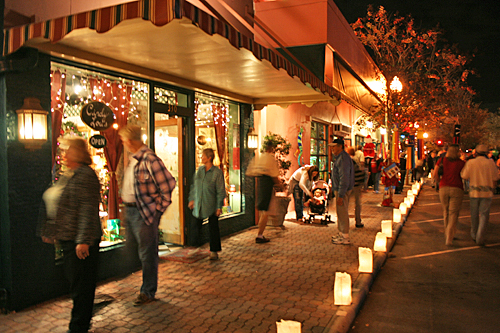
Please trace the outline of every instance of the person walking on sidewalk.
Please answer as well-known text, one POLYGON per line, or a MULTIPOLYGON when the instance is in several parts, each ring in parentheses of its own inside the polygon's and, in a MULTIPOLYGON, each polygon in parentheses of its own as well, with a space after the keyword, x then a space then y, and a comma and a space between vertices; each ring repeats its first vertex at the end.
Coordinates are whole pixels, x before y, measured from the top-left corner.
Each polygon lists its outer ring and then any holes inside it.
POLYGON ((131 154, 128 165, 125 169, 121 195, 125 208, 127 227, 126 245, 130 251, 134 250, 138 252, 142 267, 143 282, 138 296, 134 302, 134 306, 139 306, 154 301, 158 283, 158 265, 159 261, 158 250, 158 228, 161 217, 171 203, 171 195, 176 185, 176 181, 165 167, 161 159, 141 141, 142 133, 140 126, 128 125, 119 130, 119 134, 124 146, 131 154))
POLYGON ((361 166, 360 162, 355 154, 353 147, 349 147, 347 150, 349 154, 353 160, 354 164, 354 186, 351 193, 351 197, 354 197, 355 203, 355 216, 356 228, 361 228, 365 226, 361 221, 361 202, 362 190, 364 183, 364 171, 361 166))
POLYGON ((488 150, 486 145, 478 145, 476 148, 477 157, 467 161, 461 173, 462 178, 470 180, 469 190, 471 217, 471 238, 479 245, 484 245, 485 241, 487 225, 488 225, 490 208, 494 191, 496 187, 496 182, 499 178, 498 169, 493 161, 486 157, 488 150))
POLYGON ((85 332, 89 330, 92 316, 99 262, 99 245, 102 232, 99 216, 100 188, 99 180, 94 170, 90 167, 92 160, 88 151, 86 141, 80 138, 62 139, 60 147, 63 152, 63 164, 68 168, 56 183, 44 192, 40 215, 38 233, 46 243, 59 243, 62 250, 64 271, 70 286, 70 293, 73 304, 68 332, 85 332))
POLYGON ((337 244, 350 245, 349 232, 349 214, 348 210, 349 202, 349 197, 354 186, 354 164, 349 154, 345 151, 343 139, 336 139, 328 145, 332 147, 333 157, 332 182, 333 182, 332 190, 335 192, 338 231, 338 235, 332 237, 332 243, 337 244))
POLYGON ((221 240, 219 226, 219 220, 226 195, 224 176, 223 171, 212 164, 215 157, 214 149, 207 148, 202 151, 201 161, 202 165, 198 169, 194 177, 194 181, 189 194, 189 207, 192 211, 194 218, 194 224, 191 229, 191 233, 193 244, 200 245, 200 233, 204 219, 208 218, 209 235, 210 245, 210 260, 218 260, 218 254, 221 250, 221 240))
POLYGON ((262 148, 266 151, 260 155, 256 155, 249 165, 246 174, 248 176, 254 176, 258 178, 257 183, 257 208, 260 212, 258 227, 258 233, 255 242, 258 243, 266 243, 270 241, 269 239, 263 236, 268 220, 268 212, 271 202, 275 195, 274 186, 281 186, 281 183, 279 179, 279 168, 274 153, 274 148, 273 143, 269 142, 262 148))
POLYGON ((438 171, 440 167, 440 165, 443 172, 439 184, 439 195, 443 210, 444 229, 445 239, 445 244, 449 246, 451 245, 456 231, 456 227, 463 198, 463 182, 460 174, 465 164, 465 162, 460 159, 460 154, 458 145, 450 145, 444 158, 440 159, 435 166, 438 171))
POLYGON ((377 194, 379 193, 380 179, 382 166, 382 162, 381 158, 377 155, 375 155, 375 157, 371 160, 370 165, 372 180, 374 189, 374 193, 377 194))

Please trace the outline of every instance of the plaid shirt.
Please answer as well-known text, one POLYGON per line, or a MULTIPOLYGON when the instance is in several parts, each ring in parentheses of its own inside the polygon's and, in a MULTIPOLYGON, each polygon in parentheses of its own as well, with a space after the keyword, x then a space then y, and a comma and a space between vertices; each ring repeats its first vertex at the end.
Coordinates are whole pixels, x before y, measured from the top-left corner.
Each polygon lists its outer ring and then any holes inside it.
POLYGON ((134 174, 135 178, 134 189, 137 205, 142 216, 146 224, 151 225, 155 217, 156 211, 164 212, 171 203, 171 194, 175 187, 176 181, 165 167, 161 159, 150 149, 144 144, 133 156, 138 162, 134 169, 134 174))

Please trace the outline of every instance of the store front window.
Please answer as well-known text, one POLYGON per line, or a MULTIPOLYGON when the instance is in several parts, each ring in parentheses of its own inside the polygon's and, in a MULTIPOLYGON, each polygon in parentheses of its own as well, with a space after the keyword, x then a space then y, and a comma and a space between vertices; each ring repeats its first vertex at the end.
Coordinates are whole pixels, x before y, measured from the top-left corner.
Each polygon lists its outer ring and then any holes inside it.
POLYGON ((320 179, 326 181, 329 179, 328 172, 328 145, 327 147, 328 130, 327 125, 317 122, 312 121, 311 124, 311 141, 310 160, 310 164, 318 166, 320 179))
POLYGON ((100 149, 89 145, 93 162, 92 166, 98 175, 101 185, 101 194, 100 213, 103 235, 100 246, 105 247, 124 241, 125 232, 121 223, 122 219, 120 205, 120 187, 125 162, 121 141, 118 135, 118 130, 128 124, 140 125, 143 130, 143 142, 148 143, 147 131, 149 120, 149 85, 146 83, 56 63, 51 64, 51 109, 53 140, 53 180, 56 181, 65 170, 61 163, 62 159, 56 139, 62 136, 70 135, 83 137, 88 140, 95 135, 103 135, 106 139, 106 145, 100 149), (113 112, 115 121, 112 127, 102 131, 94 130, 83 122, 80 115, 83 107, 91 102, 100 102, 106 104, 113 112))
POLYGON ((226 188, 228 195, 225 200, 222 214, 227 215, 241 212, 241 206, 242 196, 241 192, 240 153, 240 106, 236 103, 206 95, 197 93, 195 96, 195 121, 196 169, 201 165, 201 155, 204 148, 214 148, 215 154, 214 164, 220 167, 224 172, 226 188))

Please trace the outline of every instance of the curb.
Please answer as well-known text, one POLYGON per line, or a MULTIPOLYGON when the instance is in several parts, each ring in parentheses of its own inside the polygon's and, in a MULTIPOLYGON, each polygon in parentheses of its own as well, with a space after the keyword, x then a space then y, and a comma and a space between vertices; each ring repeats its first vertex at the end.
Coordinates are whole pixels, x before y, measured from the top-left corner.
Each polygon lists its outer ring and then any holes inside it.
POLYGON ((352 301, 351 305, 338 306, 339 307, 336 313, 328 323, 322 333, 344 333, 348 332, 363 304, 377 275, 386 261, 389 253, 392 249, 412 209, 410 209, 404 219, 393 228, 393 237, 388 239, 386 252, 375 252, 373 260, 373 273, 360 273, 358 277, 353 284, 352 291, 352 301))

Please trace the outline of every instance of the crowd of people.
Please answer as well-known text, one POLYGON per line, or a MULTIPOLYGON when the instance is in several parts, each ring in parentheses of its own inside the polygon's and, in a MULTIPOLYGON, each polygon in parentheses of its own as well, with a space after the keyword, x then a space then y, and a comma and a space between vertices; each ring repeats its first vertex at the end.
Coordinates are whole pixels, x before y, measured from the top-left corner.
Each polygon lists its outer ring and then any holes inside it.
MULTIPOLYGON (((361 195, 372 187, 374 193, 380 193, 379 188, 382 183, 383 191, 381 206, 394 207, 393 195, 401 192, 406 181, 414 182, 429 178, 432 187, 438 191, 443 210, 445 245, 452 246, 464 194, 469 194, 471 217, 471 237, 479 245, 484 245, 489 216, 489 211, 493 195, 497 192, 500 164, 500 159, 495 159, 495 154, 484 145, 479 145, 469 154, 462 152, 457 145, 446 146, 440 151, 431 151, 422 159, 416 161, 414 168, 408 170, 406 154, 402 152, 397 163, 389 158, 384 160, 376 155, 366 157, 361 146, 346 148, 342 139, 336 139, 329 145, 332 149, 333 157, 331 175, 331 191, 335 199, 338 231, 332 238, 333 244, 349 245, 349 217, 348 212, 350 199, 354 199, 355 226, 361 229, 364 225, 361 220, 361 195)), ((290 182, 294 200, 297 221, 304 221, 303 203, 310 203, 318 172, 316 166, 304 166, 294 172, 290 182)))
MULTIPOLYGON (((61 244, 66 277, 70 283, 70 292, 73 303, 69 332, 87 332, 90 327, 99 261, 99 244, 102 233, 99 215, 100 185, 94 170, 90 166, 92 162, 85 140, 73 137, 62 140, 63 162, 67 169, 63 176, 44 193, 41 207, 38 232, 44 242, 61 244)), ((375 154, 366 155, 361 146, 346 148, 343 139, 335 139, 330 145, 332 152, 331 186, 319 179, 319 168, 313 164, 300 167, 290 176, 288 190, 292 196, 297 221, 304 222, 304 205, 321 207, 327 205, 329 195, 334 198, 337 218, 337 227, 332 239, 333 244, 350 245, 349 202, 354 198, 355 226, 361 229, 364 225, 361 220, 361 197, 372 185, 374 193, 379 193, 380 182, 384 187, 381 206, 393 206, 393 194, 401 191, 404 185, 407 171, 405 153, 401 154, 398 164, 389 159, 383 160, 375 154)), ((154 301, 158 283, 158 225, 162 215, 172 202, 171 195, 177 183, 159 157, 142 142, 141 127, 128 125, 118 132, 129 155, 125 168, 121 194, 127 226, 127 248, 137 253, 142 264, 142 285, 133 305, 138 306, 154 301)), ((499 177, 499 167, 486 145, 478 145, 470 157, 462 153, 457 145, 451 145, 440 153, 432 152, 424 159, 418 161, 411 174, 414 181, 430 174, 432 186, 438 190, 443 212, 445 244, 452 246, 464 193, 468 191, 470 199, 471 223, 471 237, 478 245, 484 245, 489 216, 489 210, 499 177)), ((203 221, 208 219, 211 260, 217 260, 221 247, 219 221, 226 192, 223 171, 213 164, 215 153, 211 148, 202 151, 201 165, 196 172, 189 194, 189 206, 194 217, 190 237, 195 245, 201 245, 199 234, 203 221)), ((252 159, 246 174, 257 178, 257 208, 260 212, 256 243, 266 243, 271 241, 263 235, 276 189, 284 190, 279 177, 279 170, 272 146, 265 146, 264 153, 252 159)))

